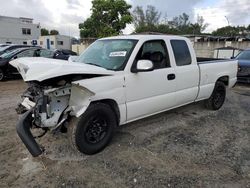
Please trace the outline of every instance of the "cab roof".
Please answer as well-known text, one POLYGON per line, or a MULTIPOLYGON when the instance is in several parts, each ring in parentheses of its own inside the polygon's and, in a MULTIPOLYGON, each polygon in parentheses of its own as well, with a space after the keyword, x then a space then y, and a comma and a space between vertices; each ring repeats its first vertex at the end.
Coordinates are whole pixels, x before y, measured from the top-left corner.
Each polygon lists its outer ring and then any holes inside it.
POLYGON ((160 35, 152 34, 154 35, 148 34, 140 34, 136 35, 123 35, 110 37, 99 39, 99 40, 116 39, 126 39, 137 40, 154 39, 183 39, 183 40, 187 39, 186 37, 171 35, 160 35))

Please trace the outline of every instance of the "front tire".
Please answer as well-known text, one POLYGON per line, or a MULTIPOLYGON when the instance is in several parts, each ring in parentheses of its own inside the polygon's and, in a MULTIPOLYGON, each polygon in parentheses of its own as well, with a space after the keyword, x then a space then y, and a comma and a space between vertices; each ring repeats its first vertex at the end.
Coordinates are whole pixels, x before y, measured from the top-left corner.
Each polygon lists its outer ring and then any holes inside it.
POLYGON ((213 110, 217 110, 221 108, 224 103, 226 96, 226 87, 224 83, 220 81, 217 81, 214 88, 213 92, 209 99, 208 98, 205 102, 205 105, 208 109, 213 110))
POLYGON ((69 138, 71 143, 73 147, 82 153, 90 155, 98 153, 102 150, 108 145, 112 138, 114 133, 114 130, 117 125, 116 117, 109 105, 102 103, 96 103, 90 105, 84 114, 78 119, 74 117, 69 125, 68 130, 69 138))

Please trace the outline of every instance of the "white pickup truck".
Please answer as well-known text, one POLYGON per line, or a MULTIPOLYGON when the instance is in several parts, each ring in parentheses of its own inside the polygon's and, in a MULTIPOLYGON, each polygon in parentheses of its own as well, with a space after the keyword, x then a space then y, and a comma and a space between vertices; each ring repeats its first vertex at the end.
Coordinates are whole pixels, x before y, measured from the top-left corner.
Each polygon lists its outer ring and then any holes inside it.
POLYGON ((194 102, 204 100, 207 107, 213 110, 217 110, 223 105, 226 94, 226 89, 235 86, 238 64, 236 60, 221 61, 208 61, 198 62, 191 42, 186 38, 178 36, 156 35, 130 35, 105 38, 96 41, 78 57, 68 62, 59 60, 40 58, 23 58, 15 60, 10 64, 16 67, 29 87, 22 96, 22 101, 17 108, 17 112, 23 114, 17 125, 17 133, 30 152, 34 156, 40 155, 43 151, 34 138, 31 132, 31 128, 40 128, 46 131, 67 131, 71 142, 80 152, 87 154, 94 154, 102 150, 110 141, 116 127, 155 114, 194 102))

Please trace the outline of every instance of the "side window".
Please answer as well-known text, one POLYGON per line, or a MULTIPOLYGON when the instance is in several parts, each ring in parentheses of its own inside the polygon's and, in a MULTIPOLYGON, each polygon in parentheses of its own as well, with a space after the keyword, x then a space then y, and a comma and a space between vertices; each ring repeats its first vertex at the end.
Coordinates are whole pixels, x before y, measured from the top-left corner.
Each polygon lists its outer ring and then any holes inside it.
POLYGON ((168 53, 165 42, 162 40, 151 40, 153 41, 148 41, 143 44, 136 57, 136 61, 145 59, 146 60, 150 60, 152 61, 154 65, 154 69, 159 69, 163 68, 170 67, 170 62, 168 53))
POLYGON ((37 50, 37 52, 40 52, 38 57, 41 57, 52 58, 54 54, 54 52, 49 50, 45 50, 41 49, 43 50, 37 50))
POLYGON ((179 66, 190 65, 192 61, 189 49, 187 45, 186 41, 182 40, 170 40, 171 44, 175 58, 177 66, 179 66))
POLYGON ((63 45, 63 41, 57 41, 58 46, 59 45, 63 45))
POLYGON ((17 55, 18 58, 25 57, 33 57, 34 55, 34 50, 27 50, 23 52, 22 52, 17 55))

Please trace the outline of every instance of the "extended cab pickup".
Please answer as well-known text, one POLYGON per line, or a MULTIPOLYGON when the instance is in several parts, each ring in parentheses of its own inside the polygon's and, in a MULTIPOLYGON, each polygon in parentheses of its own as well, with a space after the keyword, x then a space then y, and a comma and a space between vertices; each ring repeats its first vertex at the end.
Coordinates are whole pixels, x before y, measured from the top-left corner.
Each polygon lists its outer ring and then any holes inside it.
POLYGON ((10 63, 16 67, 29 87, 22 96, 22 101, 16 109, 22 116, 17 124, 17 133, 32 155, 37 156, 44 152, 34 139, 30 128, 40 128, 46 131, 68 131, 70 142, 81 152, 87 154, 94 154, 102 150, 110 141, 117 126, 197 101, 205 100, 205 104, 209 109, 218 110, 223 105, 226 94, 226 89, 234 86, 237 79, 237 60, 219 61, 208 61, 198 62, 191 42, 186 38, 177 36, 157 35, 132 35, 128 36, 120 36, 101 39, 96 41, 77 58, 70 58, 69 62, 64 62, 51 59, 39 58, 23 58, 15 60, 10 63))

